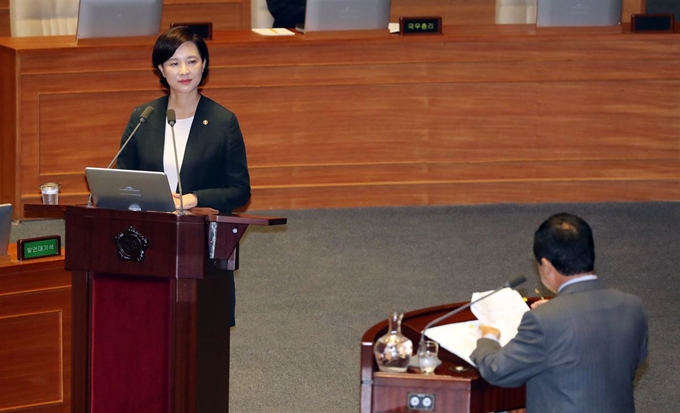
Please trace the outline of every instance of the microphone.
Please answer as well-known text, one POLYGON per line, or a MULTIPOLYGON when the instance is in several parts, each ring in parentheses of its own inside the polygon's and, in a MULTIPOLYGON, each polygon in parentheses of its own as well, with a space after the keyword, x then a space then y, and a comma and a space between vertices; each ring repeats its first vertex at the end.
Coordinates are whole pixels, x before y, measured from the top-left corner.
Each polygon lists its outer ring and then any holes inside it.
POLYGON ((526 277, 519 275, 509 280, 504 284, 500 287, 489 293, 475 300, 455 309, 432 321, 425 326, 421 332, 420 344, 423 344, 425 341, 425 334, 426 330, 443 320, 464 310, 474 304, 496 293, 505 288, 510 288, 514 289, 526 281, 526 277))
MULTIPOLYGON (((131 140, 140 126, 145 123, 148 117, 154 112, 154 108, 148 105, 143 111, 141 115, 138 123, 133 130, 114 157, 113 157, 112 161, 108 164, 107 169, 111 168, 118 158, 119 156, 131 140)), ((92 195, 90 192, 87 205, 89 207, 93 206, 92 205, 92 195)))
POLYGON ((111 168, 121 153, 125 148, 131 140, 135 134, 137 130, 147 119, 154 111, 154 108, 148 105, 144 110, 141 115, 138 123, 131 133, 118 152, 114 157, 107 167, 107 168, 111 168))
POLYGON ((183 192, 181 183, 180 172, 176 143, 175 135, 174 126, 176 122, 176 115, 174 109, 168 109, 166 113, 167 121, 171 128, 172 137, 175 162, 177 176, 179 193, 180 205, 179 215, 184 215, 183 192))

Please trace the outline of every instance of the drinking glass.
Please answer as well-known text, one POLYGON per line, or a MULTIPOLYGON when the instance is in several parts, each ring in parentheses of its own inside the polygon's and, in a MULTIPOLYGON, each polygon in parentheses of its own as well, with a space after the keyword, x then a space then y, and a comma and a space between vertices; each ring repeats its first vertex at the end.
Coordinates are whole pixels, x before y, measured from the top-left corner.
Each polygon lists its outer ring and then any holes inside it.
POLYGON ((40 185, 40 188, 42 196, 42 200, 43 204, 54 205, 58 204, 58 200, 60 184, 52 182, 48 182, 48 183, 40 185))

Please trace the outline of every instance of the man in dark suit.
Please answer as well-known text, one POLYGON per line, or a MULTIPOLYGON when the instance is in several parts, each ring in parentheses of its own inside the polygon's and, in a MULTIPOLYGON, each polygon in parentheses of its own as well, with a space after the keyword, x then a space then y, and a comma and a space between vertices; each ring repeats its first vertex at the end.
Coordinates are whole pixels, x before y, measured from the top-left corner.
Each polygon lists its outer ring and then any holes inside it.
POLYGON ((267 0, 268 9, 274 18, 273 27, 280 28, 294 28, 299 24, 303 24, 305 20, 305 16, 306 0, 267 0))
POLYGON ((482 335, 471 357, 483 378, 493 385, 515 388, 526 383, 527 413, 567 412, 580 413, 618 413, 635 412, 633 382, 636 370, 647 356, 648 326, 642 303, 637 297, 607 287, 593 273, 595 256, 592 232, 588 224, 581 218, 568 214, 557 214, 542 223, 534 236, 534 253, 542 283, 557 296, 533 308, 524 315, 515 337, 504 348, 497 342, 501 332, 490 326, 481 326, 482 335))

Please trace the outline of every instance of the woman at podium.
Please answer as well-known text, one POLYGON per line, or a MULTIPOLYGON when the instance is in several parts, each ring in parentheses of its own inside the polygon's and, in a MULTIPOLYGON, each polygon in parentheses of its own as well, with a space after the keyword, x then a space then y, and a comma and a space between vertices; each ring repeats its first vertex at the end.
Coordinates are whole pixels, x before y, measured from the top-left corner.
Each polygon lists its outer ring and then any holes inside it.
POLYGON ((152 62, 163 86, 170 92, 166 95, 142 105, 133 110, 121 141, 122 147, 140 121, 140 116, 149 107, 153 108, 152 113, 121 152, 117 160, 117 168, 137 170, 160 171, 167 175, 170 188, 174 194, 176 207, 180 207, 180 196, 184 208, 207 207, 227 213, 247 203, 250 198, 250 184, 245 145, 236 115, 218 103, 202 95, 199 89, 208 75, 209 63, 209 52, 204 40, 187 26, 172 27, 158 37, 152 53, 152 62), (181 184, 178 180, 178 169, 181 184))
MULTIPOLYGON (((117 168, 122 169, 157 171, 166 173, 176 208, 208 207, 227 213, 246 204, 250 198, 251 192, 245 145, 236 115, 226 108, 201 94, 199 88, 207 77, 209 65, 209 54, 205 41, 187 26, 170 28, 158 38, 152 51, 152 62, 163 86, 168 90, 168 94, 134 109, 121 141, 122 150, 117 160, 117 168), (128 141, 128 137, 136 130, 134 138, 128 141)), ((234 310, 235 297, 233 271, 224 270, 230 282, 231 325, 235 325, 234 310)))

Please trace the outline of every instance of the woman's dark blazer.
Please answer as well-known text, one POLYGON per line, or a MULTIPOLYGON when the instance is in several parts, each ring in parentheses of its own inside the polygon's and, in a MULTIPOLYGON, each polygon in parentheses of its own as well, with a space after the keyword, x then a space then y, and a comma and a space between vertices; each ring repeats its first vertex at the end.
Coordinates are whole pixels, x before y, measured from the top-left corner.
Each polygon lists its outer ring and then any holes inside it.
MULTIPOLYGON (((193 193, 197 196, 199 207, 210 207, 227 213, 247 203, 251 193, 245 146, 239 124, 235 114, 209 98, 201 96, 190 131, 180 172, 183 194, 193 193)), ((121 141, 121 147, 139 121, 141 113, 149 105, 155 110, 140 127, 117 160, 117 168, 136 170, 163 171, 163 155, 168 97, 166 96, 136 108, 131 115, 121 141)))

